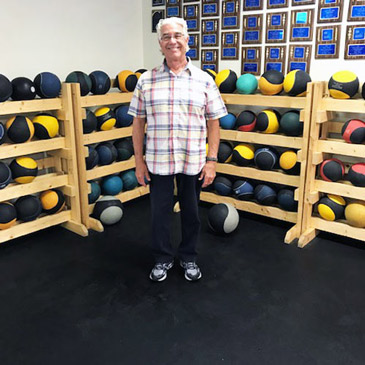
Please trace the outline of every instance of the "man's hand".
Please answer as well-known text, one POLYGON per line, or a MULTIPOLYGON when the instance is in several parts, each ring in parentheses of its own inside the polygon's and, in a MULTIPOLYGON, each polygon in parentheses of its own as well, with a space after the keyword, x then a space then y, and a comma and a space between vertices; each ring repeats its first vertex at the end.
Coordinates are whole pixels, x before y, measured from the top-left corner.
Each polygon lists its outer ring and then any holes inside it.
POLYGON ((136 166, 135 173, 139 184, 145 187, 147 186, 146 182, 146 178, 149 182, 151 180, 150 178, 146 164, 144 161, 140 161, 142 162, 136 162, 136 166))
POLYGON ((199 180, 203 180, 204 179, 203 183, 202 188, 204 188, 211 184, 213 181, 216 175, 216 162, 210 161, 208 161, 203 168, 201 174, 199 178, 199 180))

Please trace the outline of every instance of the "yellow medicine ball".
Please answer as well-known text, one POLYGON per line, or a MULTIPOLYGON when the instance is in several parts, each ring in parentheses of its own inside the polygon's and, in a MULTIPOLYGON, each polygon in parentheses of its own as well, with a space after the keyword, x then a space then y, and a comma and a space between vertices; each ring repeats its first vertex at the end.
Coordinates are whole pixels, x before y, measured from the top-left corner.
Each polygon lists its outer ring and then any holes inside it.
POLYGON ((258 84, 261 93, 265 95, 275 95, 279 94, 282 90, 283 88, 284 76, 280 71, 274 70, 269 70, 265 72, 264 72, 259 79, 258 84))
POLYGON ((279 162, 280 167, 287 173, 292 174, 298 174, 300 170, 300 165, 297 161, 297 154, 296 152, 292 150, 288 150, 288 151, 283 152, 280 157, 279 162))
POLYGON ((16 116, 9 119, 6 124, 7 135, 12 142, 17 143, 23 143, 29 141, 33 137, 34 133, 34 126, 32 122, 29 118, 22 116, 16 116))
POLYGON ((253 145, 241 143, 234 148, 232 157, 233 161, 237 163, 240 166, 246 166, 250 164, 254 159, 254 157, 255 149, 253 145))
POLYGON ((97 129, 100 130, 104 131, 112 129, 115 126, 116 122, 115 112, 108 107, 99 107, 94 113, 97 119, 97 129))
POLYGON ((213 70, 208 68, 208 69, 203 70, 208 73, 213 79, 214 81, 217 75, 217 73, 213 70))
POLYGON ((256 128, 257 130, 262 132, 268 134, 276 133, 279 129, 279 119, 278 114, 276 111, 269 109, 261 111, 257 116, 256 121, 256 128))
POLYGON ((334 221, 343 217, 344 210, 346 203, 345 199, 340 196, 329 194, 328 195, 328 196, 321 198, 318 205, 318 211, 321 217, 326 220, 330 221, 334 221))
POLYGON ((284 91, 290 96, 304 96, 306 93, 307 87, 307 83, 311 82, 311 78, 310 78, 309 74, 304 71, 300 70, 294 70, 290 72, 285 76, 283 87, 284 85, 284 91))
POLYGON ((352 202, 347 205, 345 209, 345 217, 349 224, 356 227, 365 228, 365 202, 363 201, 355 201, 357 202, 352 202))
POLYGON ((215 78, 215 82, 218 88, 221 93, 233 93, 236 89, 237 76, 235 72, 231 70, 228 69, 220 71, 215 78))
POLYGON ((339 71, 332 76, 329 81, 328 86, 329 91, 330 95, 334 98, 343 99, 347 99, 352 97, 358 92, 359 88, 359 80, 357 76, 353 72, 347 71, 339 71))
POLYGON ((52 115, 44 113, 42 114, 37 115, 33 118, 33 122, 35 129, 35 135, 40 139, 48 139, 53 138, 58 135, 59 131, 59 123, 57 119, 57 118, 52 115))
POLYGON ((48 214, 52 214, 56 213, 60 211, 64 208, 65 204, 65 198, 61 190, 56 189, 52 189, 52 190, 43 191, 40 195, 40 199, 44 212, 48 214))
POLYGON ((137 83, 138 79, 137 75, 131 71, 129 70, 126 70, 119 72, 116 78, 116 84, 119 89, 124 92, 133 92, 137 83))
POLYGON ((27 157, 18 157, 11 162, 9 166, 11 170, 12 174, 13 180, 19 183, 28 183, 32 182, 37 175, 38 169, 37 162, 33 158, 27 157))

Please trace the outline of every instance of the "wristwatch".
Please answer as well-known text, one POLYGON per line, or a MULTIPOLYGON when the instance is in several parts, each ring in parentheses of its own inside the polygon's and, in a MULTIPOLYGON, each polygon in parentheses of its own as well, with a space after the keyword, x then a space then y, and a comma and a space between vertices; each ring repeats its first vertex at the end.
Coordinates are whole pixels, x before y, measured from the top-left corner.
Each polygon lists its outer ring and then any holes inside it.
POLYGON ((214 162, 218 162, 218 158, 216 157, 206 157, 206 161, 209 162, 210 161, 214 162))

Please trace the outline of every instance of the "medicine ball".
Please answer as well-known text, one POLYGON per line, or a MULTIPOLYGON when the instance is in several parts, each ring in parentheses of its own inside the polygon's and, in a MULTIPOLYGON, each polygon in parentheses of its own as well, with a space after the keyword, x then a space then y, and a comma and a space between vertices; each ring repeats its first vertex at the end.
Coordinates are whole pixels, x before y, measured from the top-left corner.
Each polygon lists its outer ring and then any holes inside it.
POLYGON ((48 72, 42 72, 37 75, 34 80, 35 90, 36 88, 36 93, 42 98, 55 98, 59 96, 61 89, 61 83, 59 78, 55 74, 48 72))
POLYGON ((140 68, 142 69, 139 69, 135 71, 135 75, 137 76, 137 79, 139 79, 141 75, 147 71, 147 69, 140 68))
POLYGON ((43 210, 46 214, 54 214, 60 212, 65 206, 65 199, 64 195, 62 191, 58 189, 51 189, 49 190, 43 191, 40 195, 40 199, 43 210))
POLYGON ((277 198, 277 196, 276 192, 273 188, 268 185, 262 184, 260 184, 255 187, 254 192, 254 196, 258 203, 264 205, 271 205, 275 203, 277 198))
POLYGON ((86 167, 87 170, 89 170, 95 167, 99 162, 99 156, 95 148, 91 146, 88 146, 88 155, 85 159, 86 167))
POLYGON ((59 123, 57 119, 57 118, 50 114, 44 113, 42 113, 37 115, 33 118, 33 122, 35 130, 35 134, 37 138, 42 139, 48 139, 53 138, 58 135, 59 131, 59 123))
POLYGON ((293 110, 292 110, 285 113, 281 116, 279 124, 280 124, 280 128, 283 133, 289 136, 298 136, 302 134, 303 130, 303 122, 300 121, 300 115, 299 111, 293 110))
POLYGON ((138 181, 135 174, 135 170, 131 169, 133 170, 128 170, 120 173, 120 176, 123 182, 123 189, 129 191, 127 190, 132 190, 138 186, 138 181))
POLYGON ((34 83, 29 79, 25 77, 18 77, 12 80, 12 86, 13 90, 12 93, 11 98, 16 101, 25 100, 33 100, 36 96, 36 91, 34 83))
POLYGON ((252 111, 246 110, 240 113, 237 118, 236 123, 236 128, 240 131, 249 132, 254 130, 256 125, 256 115, 252 111))
POLYGON ((362 91, 361 94, 364 100, 365 98, 365 81, 362 87, 362 91))
POLYGON ((319 172, 323 180, 335 182, 343 179, 345 171, 345 167, 343 163, 339 160, 335 158, 331 158, 323 161, 320 166, 319 172))
POLYGON ((13 180, 19 183, 28 183, 32 182, 38 173, 38 169, 37 162, 33 158, 27 157, 18 157, 12 161, 9 166, 11 170, 13 180))
POLYGON ((236 87, 237 76, 235 72, 231 70, 228 69, 220 71, 216 76, 215 79, 216 84, 218 88, 221 93, 232 93, 235 91, 236 87))
POLYGON ((211 69, 207 68, 207 69, 202 70, 204 71, 210 75, 213 79, 214 81, 217 75, 217 72, 211 69))
POLYGON ((278 159, 278 155, 276 151, 276 150, 271 147, 264 147, 256 150, 254 156, 254 160, 255 164, 259 169, 266 170, 270 170, 274 168, 277 163, 278 159))
POLYGON ((365 202, 363 201, 356 201, 348 204, 345 209, 345 217, 348 223, 353 226, 361 228, 365 228, 365 202))
POLYGON ((280 117, 278 117, 278 112, 275 111, 270 109, 269 109, 261 111, 257 116, 256 123, 256 129, 264 133, 270 134, 275 133, 278 131, 279 127, 279 121, 280 117))
POLYGON ((95 94, 96 95, 102 95, 106 94, 109 90, 111 86, 111 82, 109 76, 103 71, 98 70, 91 72, 89 75, 91 82, 91 90, 90 88, 91 93, 95 94))
POLYGON ((240 200, 248 200, 253 198, 254 194, 254 188, 252 184, 246 180, 239 180, 235 181, 232 187, 233 192, 234 196, 240 200))
POLYGON ((347 176, 348 180, 354 185, 360 187, 365 187, 365 163, 357 163, 353 165, 352 165, 349 170, 347 176))
POLYGON ((82 120, 83 126, 83 132, 84 134, 88 134, 96 130, 97 126, 97 119, 95 115, 91 110, 87 109, 86 112, 86 118, 82 120))
POLYGON ((118 161, 122 161, 127 160, 133 155, 134 151, 132 142, 130 138, 123 138, 114 142, 114 146, 116 147, 117 151, 117 157, 118 161))
POLYGON ((99 220, 106 225, 112 225, 120 221, 123 215, 123 205, 121 201, 117 198, 113 196, 104 196, 97 201, 94 207, 92 215, 95 218, 99 220))
POLYGON ((357 76, 353 72, 347 71, 340 71, 332 75, 328 83, 329 94, 334 98, 345 99, 352 98, 358 92, 359 88, 359 80, 357 76))
POLYGON ((365 141, 365 124, 362 120, 356 119, 351 119, 344 124, 341 131, 342 136, 345 141, 349 143, 360 144, 365 141))
POLYGON ((131 125, 133 121, 133 116, 128 114, 129 106, 130 105, 123 105, 116 107, 114 111, 116 118, 116 126, 117 128, 126 127, 131 125))
POLYGON ((267 95, 276 95, 280 94, 283 88, 284 76, 282 72, 272 69, 263 73, 259 79, 258 84, 260 90, 262 94, 267 95))
POLYGON ((290 96, 304 96, 306 93, 307 87, 307 83, 311 82, 311 78, 310 78, 309 74, 304 71, 300 70, 294 70, 290 72, 285 76, 283 87, 284 85, 284 91, 290 96))
POLYGON ((209 210, 208 215, 208 225, 213 232, 222 234, 223 233, 227 234, 233 232, 237 227, 239 223, 239 215, 235 207, 228 203, 220 203, 215 205, 209 210))
POLYGON ((2 189, 6 187, 10 182, 12 178, 11 170, 10 169, 8 165, 1 161, 0 162, 0 189, 2 189))
POLYGON ((298 206, 298 202, 294 200, 294 191, 290 189, 284 188, 280 190, 279 191, 277 195, 277 199, 279 206, 283 209, 287 211, 297 211, 298 206))
POLYGON ((97 129, 103 131, 110 130, 115 126, 116 122, 116 120, 114 112, 108 107, 100 107, 94 112, 97 119, 97 129))
POLYGON ((25 222, 32 221, 34 220, 41 214, 42 210, 42 206, 40 201, 38 197, 31 195, 27 195, 17 199, 14 205, 17 213, 17 218, 22 221, 25 222))
POLYGON ((115 195, 119 194, 122 190, 123 188, 123 184, 122 180, 119 176, 115 175, 110 175, 112 176, 107 176, 102 179, 101 184, 101 190, 103 195, 115 195))
POLYGON ((8 228, 15 224, 17 217, 16 209, 15 209, 14 205, 9 202, 3 202, 1 203, 0 204, 0 230, 3 230, 8 228))
POLYGON ((300 173, 300 164, 297 160, 297 154, 295 151, 291 150, 287 150, 280 155, 279 164, 281 169, 283 169, 285 173, 293 175, 299 175, 300 173))
POLYGON ((230 142, 228 142, 222 141, 224 142, 220 142, 218 152, 218 162, 223 163, 227 163, 231 162, 232 158, 233 148, 230 142))
POLYGON ((69 74, 66 78, 66 83, 79 83, 80 87, 80 92, 81 96, 85 96, 86 95, 90 92, 92 85, 92 83, 90 77, 85 73, 81 71, 74 71, 69 74))
POLYGON ((116 84, 119 89, 120 90, 124 92, 133 92, 137 83, 138 79, 136 73, 135 75, 132 71, 126 70, 119 72, 117 76, 116 77, 116 84))
POLYGON ((5 142, 6 135, 6 131, 4 126, 0 121, 0 145, 5 142))
POLYGON ((344 211, 346 204, 345 199, 340 196, 329 194, 325 197, 322 197, 319 201, 317 209, 321 217, 326 220, 331 221, 337 220, 343 217, 344 211))
POLYGON ((219 123, 221 128, 226 130, 230 130, 234 128, 236 121, 236 116, 232 113, 228 113, 227 115, 221 118, 219 118, 219 123))
POLYGON ((99 158, 99 165, 108 165, 112 163, 116 160, 117 156, 117 150, 115 146, 110 142, 103 142, 99 144, 98 144, 95 149, 98 154, 99 158))
POLYGON ((7 134, 10 140, 15 143, 23 143, 29 141, 33 137, 34 133, 34 126, 32 122, 29 118, 20 115, 10 118, 6 123, 7 134))
POLYGON ((246 74, 241 75, 238 79, 236 83, 236 88, 238 93, 241 94, 254 94, 258 86, 258 82, 256 77, 250 73, 246 73, 246 74))
POLYGON ((1 74, 0 75, 0 102, 3 102, 9 99, 12 94, 13 90, 12 84, 9 79, 5 76, 1 74))
POLYGON ((87 184, 90 185, 90 189, 89 187, 90 193, 88 193, 88 203, 91 204, 95 203, 100 196, 101 194, 101 189, 99 185, 96 181, 91 181, 87 184))
POLYGON ((254 157, 255 149, 253 145, 241 143, 242 144, 237 145, 233 150, 233 161, 237 163, 237 165, 242 166, 248 166, 254 159, 254 157))
POLYGON ((229 196, 232 192, 232 182, 227 177, 223 176, 217 176, 214 180, 213 184, 214 188, 214 189, 217 193, 218 194, 224 196, 229 196))

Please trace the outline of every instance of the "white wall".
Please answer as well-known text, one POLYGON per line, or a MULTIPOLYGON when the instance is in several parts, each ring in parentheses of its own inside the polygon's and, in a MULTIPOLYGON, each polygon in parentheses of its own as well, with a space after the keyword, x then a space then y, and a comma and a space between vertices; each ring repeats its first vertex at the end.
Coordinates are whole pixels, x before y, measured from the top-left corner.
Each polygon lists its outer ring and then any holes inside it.
POLYGON ((0 43, 1 47, 0 60, 0 72, 10 79, 19 76, 25 76, 32 79, 40 72, 44 71, 55 72, 63 81, 71 71, 79 70, 89 73, 97 69, 104 70, 112 79, 120 71, 126 69, 136 70, 143 67, 143 43, 142 4, 145 0, 25 0, 15 0, 7 1, 3 0, 1 4, 0 17, 0 43))
MULTIPOLYGON (((302 42, 306 44, 312 44, 312 58, 311 62, 310 73, 312 80, 329 80, 332 74, 340 70, 349 70, 355 72, 360 80, 361 84, 365 81, 365 60, 344 60, 344 51, 346 31, 346 24, 352 25, 359 24, 359 22, 346 22, 349 4, 349 0, 343 0, 343 8, 340 50, 339 53, 339 59, 321 60, 314 59, 315 47, 315 42, 302 42)), ((159 53, 156 33, 152 34, 150 29, 146 29, 143 34, 145 49, 145 55, 144 60, 147 67, 152 67, 159 63, 161 58, 159 53)), ((241 73, 241 63, 239 59, 238 61, 220 61, 218 65, 219 70, 228 68, 234 70, 239 76, 241 73)), ((152 1, 144 0, 147 4, 143 8, 143 12, 144 24, 147 24, 151 29, 151 11, 154 9, 164 9, 164 7, 151 7, 152 1)), ((304 8, 315 8, 314 17, 316 24, 318 5, 318 0, 315 4, 299 7, 291 7, 291 0, 288 0, 289 8, 284 8, 267 10, 271 12, 289 12, 293 9, 304 8)), ((267 1, 263 0, 264 8, 263 14, 266 14, 266 7, 267 1)), ((287 39, 289 39, 290 24, 290 18, 288 21, 288 32, 287 39)), ((244 14, 263 13, 259 11, 246 12, 244 14)), ((262 58, 261 73, 263 73, 264 67, 263 59, 262 58)), ((200 61, 194 61, 194 64, 200 67, 200 61)), ((265 39, 265 29, 266 25, 264 25, 263 34, 263 39, 265 39)), ((315 38, 315 27, 313 30, 313 41, 315 38)), ((287 55, 289 50, 289 42, 287 42, 287 55)), ((261 50, 264 52, 264 43, 261 50)), ((260 45, 251 45, 255 47, 260 45)), ((241 59, 241 50, 239 53, 241 59)), ((327 25, 328 23, 319 25, 327 25)))

